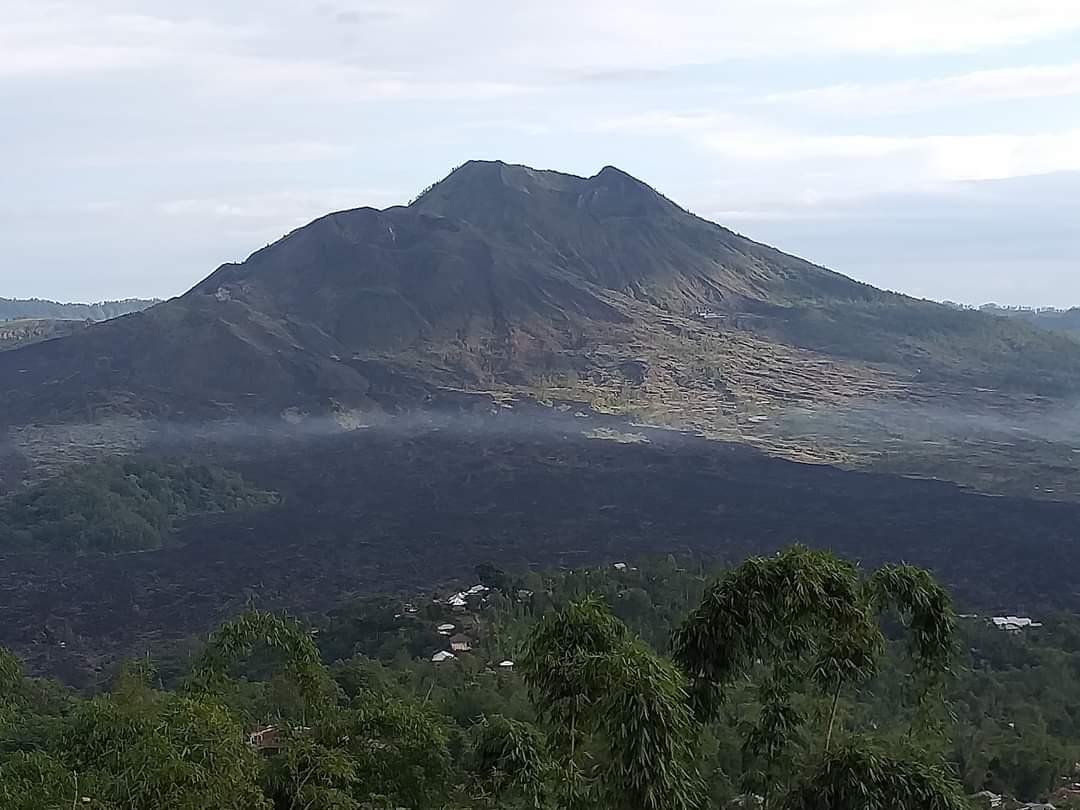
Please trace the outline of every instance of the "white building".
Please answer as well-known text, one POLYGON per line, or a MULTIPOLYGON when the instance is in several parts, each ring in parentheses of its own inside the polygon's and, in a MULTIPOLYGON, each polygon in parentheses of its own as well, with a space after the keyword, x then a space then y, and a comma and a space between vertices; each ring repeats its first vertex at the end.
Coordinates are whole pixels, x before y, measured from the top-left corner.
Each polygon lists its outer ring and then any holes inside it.
POLYGON ((1007 632, 1019 632, 1026 629, 1043 627, 1042 623, 1033 621, 1032 619, 1027 617, 1007 616, 1001 616, 990 619, 997 629, 1007 632))

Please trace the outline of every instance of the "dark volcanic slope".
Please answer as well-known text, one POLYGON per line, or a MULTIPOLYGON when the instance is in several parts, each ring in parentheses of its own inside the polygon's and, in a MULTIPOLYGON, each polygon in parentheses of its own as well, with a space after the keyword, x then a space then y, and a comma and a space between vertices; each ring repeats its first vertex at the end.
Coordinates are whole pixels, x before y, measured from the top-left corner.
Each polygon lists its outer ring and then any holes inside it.
POLYGON ((85 327, 85 322, 69 320, 27 319, 0 321, 0 351, 7 350, 71 334, 85 327))
POLYGON ((575 565, 691 551, 733 559, 796 542, 828 547, 872 566, 898 558, 933 568, 953 588, 962 605, 994 611, 1037 611, 1080 606, 1080 593, 1072 575, 1077 549, 1080 506, 973 495, 949 484, 851 472, 769 458, 746 448, 655 431, 652 445, 626 445, 584 438, 579 417, 550 415, 541 429, 536 420, 502 416, 470 425, 455 420, 434 431, 366 430, 345 437, 246 451, 237 465, 251 481, 280 490, 285 504, 268 510, 190 520, 180 534, 186 546, 118 557, 63 558, 6 554, 0 560, 0 602, 5 606, 0 645, 17 648, 42 669, 69 673, 97 654, 136 653, 150 645, 160 651, 162 639, 202 632, 255 599, 259 604, 298 611, 327 608, 348 592, 429 591, 439 578, 469 577, 476 563, 575 565))
POLYGON ((588 380, 598 364, 638 358, 669 366, 693 354, 694 369, 673 369, 668 389, 696 375, 733 402, 775 399, 775 382, 824 355, 838 358, 835 374, 815 374, 817 388, 806 392, 810 402, 845 396, 855 376, 881 387, 879 376, 963 381, 1051 392, 1080 388, 1080 345, 1026 326, 885 293, 750 240, 687 213, 639 181, 609 166, 590 179, 496 163, 474 162, 457 170, 409 207, 352 210, 325 216, 235 265, 225 265, 181 298, 83 331, 78 335, 0 354, 0 419, 11 425, 36 420, 91 418, 107 411, 193 417, 236 411, 320 410, 418 402, 434 387, 496 388, 534 385, 553 374, 588 380), (866 372, 862 360, 879 364, 881 372, 866 372))

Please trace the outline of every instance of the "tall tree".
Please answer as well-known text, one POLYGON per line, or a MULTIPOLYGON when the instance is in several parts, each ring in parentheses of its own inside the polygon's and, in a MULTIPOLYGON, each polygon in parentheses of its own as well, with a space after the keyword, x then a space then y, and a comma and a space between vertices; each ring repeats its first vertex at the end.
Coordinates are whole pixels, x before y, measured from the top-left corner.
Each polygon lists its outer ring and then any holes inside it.
POLYGON ((693 729, 685 680, 679 670, 632 636, 597 598, 587 598, 543 617, 531 636, 522 669, 539 714, 552 730, 554 752, 560 763, 560 774, 566 794, 559 807, 584 806, 631 810, 687 810, 695 806, 699 792, 699 782, 690 766, 693 729))
POLYGON ((230 670, 262 647, 281 656, 284 676, 296 687, 301 717, 293 718, 302 724, 330 707, 333 683, 321 661, 318 649, 311 637, 294 620, 272 613, 253 609, 218 627, 210 636, 203 650, 194 663, 185 685, 187 692, 194 695, 219 695, 229 681, 230 670))
POLYGON ((884 753, 864 744, 852 744, 834 752, 829 752, 810 770, 802 776, 783 800, 783 810, 968 810, 970 805, 954 779, 940 763, 929 763, 915 751, 906 756, 884 753))
POLYGON ((926 572, 909 566, 886 566, 864 581, 855 566, 828 553, 796 546, 772 557, 754 557, 719 577, 674 634, 672 652, 690 679, 700 716, 715 717, 735 684, 753 684, 759 709, 756 718, 744 728, 744 750, 748 761, 759 765, 748 769, 748 786, 761 790, 769 803, 791 779, 794 749, 819 758, 827 770, 837 732, 839 703, 844 689, 876 674, 887 649, 880 619, 887 610, 898 612, 907 629, 909 659, 921 685, 917 698, 923 708, 930 689, 947 673, 953 652, 955 619, 947 592, 926 572), (807 705, 825 701, 825 728, 820 736, 811 735, 807 705))
POLYGON ((80 775, 80 791, 103 806, 117 810, 145 810, 153 807, 198 810, 211 807, 221 810, 268 810, 269 806, 259 785, 260 763, 256 752, 247 745, 241 726, 225 708, 213 702, 161 692, 154 701, 125 705, 111 697, 99 697, 80 705, 66 727, 58 749, 71 770, 80 775))

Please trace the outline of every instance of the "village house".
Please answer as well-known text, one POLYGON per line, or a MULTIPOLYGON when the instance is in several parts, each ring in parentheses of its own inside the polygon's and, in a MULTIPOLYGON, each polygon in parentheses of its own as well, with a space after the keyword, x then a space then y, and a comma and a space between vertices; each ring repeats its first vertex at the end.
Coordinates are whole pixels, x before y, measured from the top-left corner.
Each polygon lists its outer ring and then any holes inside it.
POLYGON ((1002 807, 1004 801, 1003 797, 988 790, 984 790, 976 794, 972 797, 979 808, 985 808, 985 810, 996 810, 1002 807))
POLYGON ((261 753, 273 754, 278 752, 283 746, 283 736, 280 729, 275 726, 268 726, 253 732, 249 736, 249 744, 261 753))
POLYGON ((1019 632, 1025 629, 1043 627, 1042 623, 1033 621, 1032 618, 1012 616, 992 617, 991 621, 996 628, 1003 631, 1014 633, 1019 632))
POLYGON ((447 636, 451 635, 456 628, 456 625, 452 623, 444 623, 439 625, 438 625, 436 629, 439 634, 447 636))
MULTIPOLYGON (((269 725, 250 733, 248 739, 249 744, 259 752, 269 755, 276 754, 284 748, 287 741, 284 730, 275 725, 269 725)), ((293 729, 296 733, 307 734, 313 729, 304 726, 293 729)))
POLYGON ((450 637, 450 647, 453 652, 466 652, 471 651, 472 640, 469 636, 462 634, 458 634, 450 637))
POLYGON ((440 664, 455 659, 456 657, 452 652, 446 651, 439 651, 432 656, 431 661, 436 664, 440 664))

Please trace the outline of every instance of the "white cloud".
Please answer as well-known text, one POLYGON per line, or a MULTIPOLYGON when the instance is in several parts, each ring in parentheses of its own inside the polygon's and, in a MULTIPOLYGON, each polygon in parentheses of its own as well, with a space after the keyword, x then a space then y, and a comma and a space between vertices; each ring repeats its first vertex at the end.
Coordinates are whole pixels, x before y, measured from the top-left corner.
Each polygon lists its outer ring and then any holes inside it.
POLYGON ((728 61, 732 57, 843 53, 953 53, 1023 43, 1080 29, 1080 3, 1072 0, 760 0, 718 4, 713 0, 681 0, 676 9, 666 0, 549 0, 542 4, 480 0, 465 4, 455 0, 415 0, 405 3, 343 2, 316 15, 308 5, 269 0, 262 3, 186 4, 182 7, 156 0, 82 0, 78 2, 13 0, 0 35, 0 76, 94 70, 138 69, 157 64, 197 72, 207 59, 248 59, 265 71, 278 62, 282 72, 320 70, 334 64, 354 70, 393 74, 422 82, 459 81, 515 85, 557 70, 647 69, 728 61))
POLYGON ((212 198, 178 199, 159 202, 154 207, 161 213, 170 217, 193 219, 245 221, 258 225, 269 224, 286 228, 299 226, 330 212, 372 205, 387 205, 401 201, 401 195, 384 189, 318 189, 303 192, 285 191, 212 198))
MULTIPOLYGON (((932 191, 939 195, 961 181, 1080 168, 1080 116, 1077 105, 1052 101, 1080 94, 1080 65, 1022 65, 1042 40, 1047 63, 1080 33, 1080 0, 686 0, 547 0, 543 3, 508 3, 503 0, 231 0, 0 0, 0 96, 8 113, 0 139, 5 154, 17 155, 4 172, 19 210, 0 211, 0 227, 17 252, 33 219, 39 240, 20 266, 44 266, 55 247, 53 220, 37 206, 69 210, 80 253, 61 270, 75 278, 91 253, 96 266, 145 264, 130 244, 143 239, 148 256, 194 250, 200 256, 231 255, 337 207, 396 204, 464 158, 493 156, 582 172, 614 161, 701 211, 837 210, 834 202, 878 191, 932 191), (968 115, 961 105, 974 101, 1005 101, 968 115), (925 80, 927 63, 958 73, 925 80), (1020 99, 1049 99, 1026 104, 1023 120, 1007 103, 1020 99)), ((190 282, 207 268, 193 261, 190 282)))
POLYGON ((882 83, 848 83, 796 91, 769 94, 765 99, 769 103, 838 111, 860 116, 878 113, 892 113, 989 101, 1000 101, 1080 95, 1080 64, 1036 65, 977 71, 961 75, 935 79, 882 83))
POLYGON ((965 135, 938 134, 922 135, 874 135, 843 133, 811 133, 781 128, 752 118, 728 114, 655 112, 600 120, 583 126, 596 132, 636 132, 655 135, 676 135, 729 160, 758 162, 791 171, 793 165, 804 164, 813 176, 829 178, 847 172, 852 186, 887 181, 886 188, 920 187, 949 181, 995 179, 1080 169, 1080 129, 1028 134, 996 133, 965 135))
POLYGON ((181 20, 136 13, 113 13, 90 2, 77 4, 44 0, 37 2, 14 0, 12 7, 4 9, 4 24, 0 28, 0 78, 13 79, 37 76, 79 76, 89 72, 105 72, 139 70, 175 65, 194 54, 235 47, 246 39, 242 30, 207 20, 181 20))
POLYGON ((837 53, 916 54, 972 52, 984 48, 1023 43, 1080 29, 1080 5, 1073 0, 813 0, 760 0, 720 3, 710 0, 682 0, 674 6, 666 0, 629 0, 581 3, 576 0, 549 0, 542 4, 509 4, 493 0, 470 4, 476 16, 462 15, 462 4, 448 0, 430 0, 425 4, 430 14, 440 16, 447 27, 455 28, 455 20, 479 29, 490 41, 484 52, 519 66, 545 65, 563 68, 643 68, 726 62, 729 58, 837 53))

